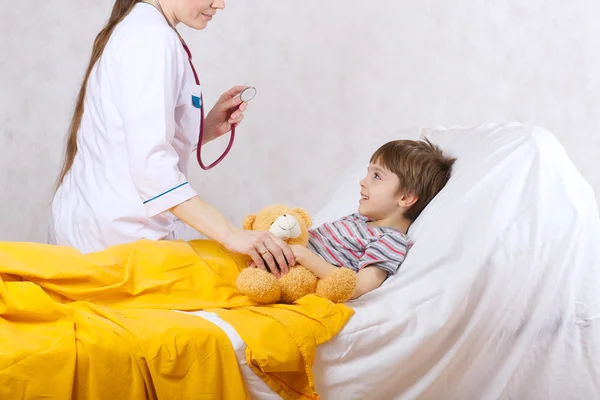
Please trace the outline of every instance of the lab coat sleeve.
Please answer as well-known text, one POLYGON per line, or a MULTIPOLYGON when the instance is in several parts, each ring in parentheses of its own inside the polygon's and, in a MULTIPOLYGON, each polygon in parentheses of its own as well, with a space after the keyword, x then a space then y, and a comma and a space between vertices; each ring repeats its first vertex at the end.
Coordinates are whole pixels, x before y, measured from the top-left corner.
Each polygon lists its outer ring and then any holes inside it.
POLYGON ((175 110, 182 81, 184 62, 188 62, 182 57, 179 39, 170 32, 152 29, 130 35, 127 42, 122 44, 123 49, 116 63, 118 64, 117 90, 119 94, 119 111, 122 117, 131 178, 149 215, 155 216, 197 195, 184 175, 178 168, 179 156, 172 144, 175 130, 175 110))

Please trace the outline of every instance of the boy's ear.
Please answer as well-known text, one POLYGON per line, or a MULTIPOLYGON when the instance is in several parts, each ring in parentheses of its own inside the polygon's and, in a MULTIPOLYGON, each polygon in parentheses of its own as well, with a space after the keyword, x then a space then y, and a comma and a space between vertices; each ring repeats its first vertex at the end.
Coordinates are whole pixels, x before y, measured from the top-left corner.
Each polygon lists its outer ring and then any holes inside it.
POLYGON ((246 216, 243 222, 243 229, 246 230, 252 230, 253 228, 254 221, 256 220, 256 214, 251 214, 247 216, 246 216))
POLYGON ((399 206, 403 207, 404 208, 409 208, 415 204, 418 200, 420 198, 413 193, 409 192, 404 192, 406 193, 401 194, 399 201, 399 206))

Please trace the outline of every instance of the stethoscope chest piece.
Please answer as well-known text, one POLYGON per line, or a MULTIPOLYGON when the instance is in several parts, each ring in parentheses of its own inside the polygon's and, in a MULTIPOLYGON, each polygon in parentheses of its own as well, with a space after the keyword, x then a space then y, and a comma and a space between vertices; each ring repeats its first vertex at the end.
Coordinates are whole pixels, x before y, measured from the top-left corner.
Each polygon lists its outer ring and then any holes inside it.
POLYGON ((250 101, 256 96, 257 92, 256 88, 252 86, 250 86, 246 88, 240 93, 240 98, 242 102, 248 102, 250 101))

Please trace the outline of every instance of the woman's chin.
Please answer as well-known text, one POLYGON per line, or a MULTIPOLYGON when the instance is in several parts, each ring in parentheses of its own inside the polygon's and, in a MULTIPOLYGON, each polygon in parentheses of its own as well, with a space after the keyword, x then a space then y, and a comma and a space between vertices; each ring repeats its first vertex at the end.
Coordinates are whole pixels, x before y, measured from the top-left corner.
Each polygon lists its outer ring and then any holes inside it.
POLYGON ((203 30, 207 27, 208 23, 208 21, 203 17, 202 17, 187 23, 185 23, 185 25, 195 30, 203 30))

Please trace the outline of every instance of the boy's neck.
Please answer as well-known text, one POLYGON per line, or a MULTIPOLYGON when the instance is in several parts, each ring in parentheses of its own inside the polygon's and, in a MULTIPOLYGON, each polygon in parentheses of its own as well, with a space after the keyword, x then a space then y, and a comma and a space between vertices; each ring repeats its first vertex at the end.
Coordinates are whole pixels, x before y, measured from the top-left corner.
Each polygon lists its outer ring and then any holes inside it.
POLYGON ((386 218, 379 220, 372 221, 370 224, 374 226, 383 227, 390 227, 398 230, 406 234, 407 234, 409 228, 411 224, 411 221, 403 217, 397 218, 389 217, 391 218, 386 218))

